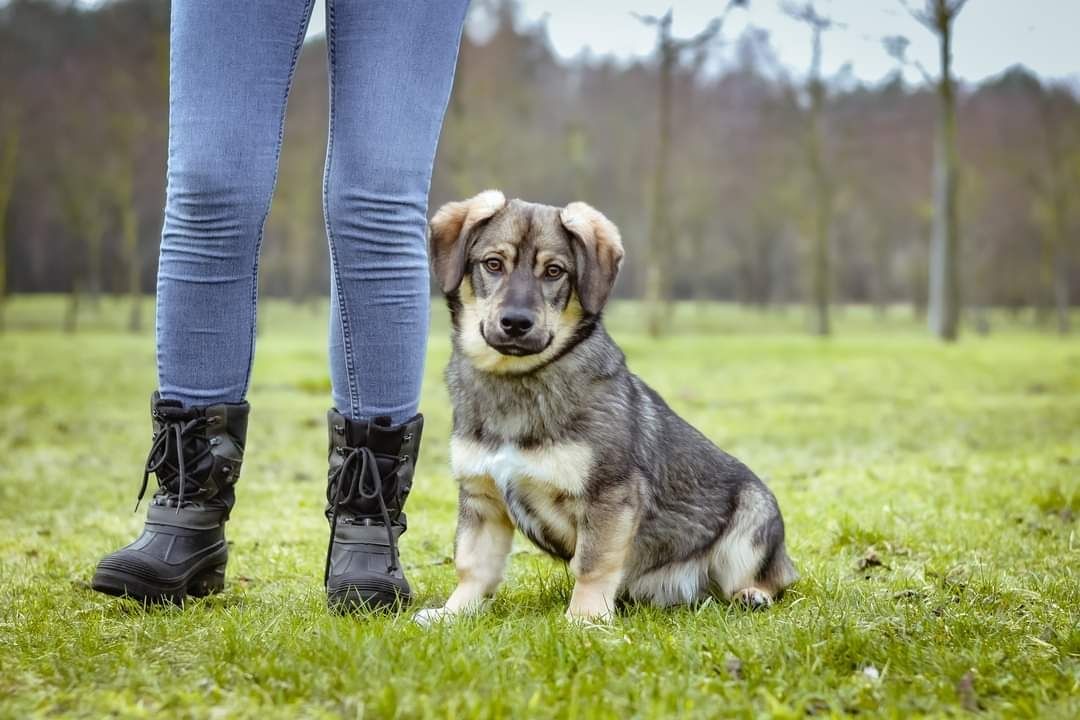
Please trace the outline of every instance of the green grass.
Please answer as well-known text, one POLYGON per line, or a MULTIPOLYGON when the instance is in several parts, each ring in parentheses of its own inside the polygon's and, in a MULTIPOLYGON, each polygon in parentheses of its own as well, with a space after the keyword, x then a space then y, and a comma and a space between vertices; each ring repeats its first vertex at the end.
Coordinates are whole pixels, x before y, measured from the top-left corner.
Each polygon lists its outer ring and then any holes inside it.
MULTIPOLYGON (((487 615, 425 630, 401 616, 339 618, 327 614, 320 582, 327 532, 323 516, 326 388, 323 312, 266 303, 252 388, 253 416, 238 505, 228 529, 232 545, 226 592, 183 608, 149 609, 93 593, 87 586, 97 558, 135 536, 142 518, 130 513, 149 439, 147 404, 155 380, 152 336, 119 333, 124 308, 108 303, 76 335, 55 334, 62 308, 55 300, 17 299, 8 311, 10 332, 0 337, 0 716, 388 717, 798 717, 806 714, 902 717, 965 714, 1073 718, 1080 711, 1080 343, 1034 332, 1013 318, 994 317, 994 334, 946 346, 935 343, 900 309, 879 325, 866 310, 850 309, 837 318, 837 336, 824 342, 801 334, 802 312, 764 315, 728 307, 680 308, 676 333, 656 342, 639 333, 635 306, 615 307, 611 323, 634 368, 682 414, 767 479, 787 517, 790 550, 804 577, 775 609, 747 613, 722 603, 668 611, 633 607, 605 628, 580 629, 562 621, 572 583, 565 569, 518 539, 506 583, 487 615)), ((446 466, 450 409, 440 377, 448 352, 443 309, 437 306, 423 405, 428 424, 403 552, 420 607, 438 605, 451 590, 455 490, 446 466)))

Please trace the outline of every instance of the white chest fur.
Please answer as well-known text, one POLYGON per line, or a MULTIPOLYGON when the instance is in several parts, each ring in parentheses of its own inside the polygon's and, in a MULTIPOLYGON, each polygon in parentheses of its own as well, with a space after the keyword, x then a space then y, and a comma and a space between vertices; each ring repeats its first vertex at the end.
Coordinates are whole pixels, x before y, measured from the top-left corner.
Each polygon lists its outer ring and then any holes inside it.
POLYGON ((516 526, 536 544, 547 552, 567 560, 574 556, 582 506, 581 498, 594 461, 591 447, 580 443, 559 443, 524 449, 508 443, 493 448, 465 439, 453 438, 451 442, 451 465, 454 476, 463 486, 470 485, 473 492, 485 485, 500 496, 507 512, 516 526))
POLYGON ((512 444, 503 444, 493 449, 467 439, 452 438, 450 449, 451 469, 456 478, 490 476, 505 496, 507 489, 524 483, 542 487, 552 492, 578 496, 582 494, 593 463, 593 453, 588 445, 573 442, 541 445, 535 448, 522 449, 512 444))

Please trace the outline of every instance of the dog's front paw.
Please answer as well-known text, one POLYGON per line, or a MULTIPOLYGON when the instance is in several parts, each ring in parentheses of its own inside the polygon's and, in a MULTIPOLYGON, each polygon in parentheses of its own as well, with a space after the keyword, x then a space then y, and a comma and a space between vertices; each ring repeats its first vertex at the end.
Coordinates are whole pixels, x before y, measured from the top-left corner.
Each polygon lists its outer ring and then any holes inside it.
POLYGON ((414 622, 422 626, 427 627, 439 622, 449 622, 456 618, 463 616, 474 616, 486 610, 490 604, 490 599, 484 598, 459 607, 455 606, 451 603, 443 607, 422 609, 416 612, 413 617, 414 622))
POLYGON ((565 612, 564 617, 568 622, 585 627, 610 623, 613 617, 612 613, 607 607, 599 608, 576 608, 572 606, 565 612))
POLYGON ((413 621, 423 627, 428 627, 437 623, 451 620, 456 616, 454 612, 445 607, 429 608, 418 610, 413 616, 413 621))

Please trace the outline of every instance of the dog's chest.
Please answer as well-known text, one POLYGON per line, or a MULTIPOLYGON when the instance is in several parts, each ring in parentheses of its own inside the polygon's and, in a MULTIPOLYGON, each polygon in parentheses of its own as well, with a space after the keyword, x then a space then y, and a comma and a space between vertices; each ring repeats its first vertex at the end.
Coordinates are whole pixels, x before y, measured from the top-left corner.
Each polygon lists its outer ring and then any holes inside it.
POLYGON ((490 478, 516 525, 541 548, 561 557, 568 558, 573 554, 582 496, 593 464, 593 452, 587 444, 573 442, 548 443, 533 447, 523 448, 511 443, 489 446, 465 439, 453 438, 451 442, 451 465, 454 476, 459 480, 490 478))

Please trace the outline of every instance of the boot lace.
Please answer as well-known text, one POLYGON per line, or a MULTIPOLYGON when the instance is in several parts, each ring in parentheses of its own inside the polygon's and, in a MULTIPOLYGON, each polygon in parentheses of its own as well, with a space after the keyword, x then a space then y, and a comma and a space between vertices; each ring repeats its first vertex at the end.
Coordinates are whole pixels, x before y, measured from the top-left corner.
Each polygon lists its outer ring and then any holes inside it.
POLYGON ((204 443, 202 448, 193 453, 185 453, 185 445, 189 451, 197 432, 209 424, 211 419, 200 415, 192 415, 190 411, 179 408, 160 408, 153 414, 161 427, 154 437, 144 468, 144 473, 135 508, 137 510, 147 490, 149 474, 154 473, 157 477, 159 486, 171 494, 175 493, 177 515, 185 501, 186 485, 190 482, 197 485, 196 495, 204 490, 194 479, 188 479, 187 467, 196 466, 211 453, 210 443, 204 443), (177 490, 172 489, 172 478, 177 480, 177 490))
MULTIPOLYGON (((328 583, 330 572, 331 556, 340 510, 356 500, 377 500, 379 512, 387 533, 391 562, 387 570, 392 573, 399 568, 399 560, 393 533, 391 518, 383 493, 384 479, 378 468, 375 453, 365 445, 349 449, 342 464, 338 467, 330 481, 334 489, 332 504, 330 540, 328 544, 324 574, 324 586, 328 583)), ((385 479, 390 480, 397 471, 396 467, 385 479)))

